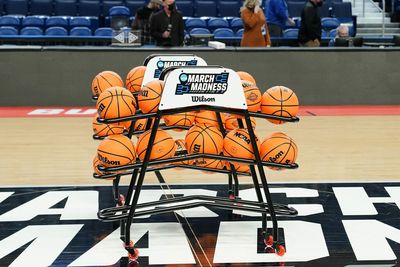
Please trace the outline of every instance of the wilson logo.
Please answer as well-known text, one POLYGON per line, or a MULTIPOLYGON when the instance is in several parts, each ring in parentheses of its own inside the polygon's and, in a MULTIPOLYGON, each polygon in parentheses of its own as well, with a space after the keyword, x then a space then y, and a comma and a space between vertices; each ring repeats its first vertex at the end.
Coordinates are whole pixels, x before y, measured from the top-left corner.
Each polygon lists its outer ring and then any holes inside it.
POLYGON ((117 166, 121 165, 120 162, 121 161, 116 161, 110 160, 106 157, 101 156, 103 155, 98 154, 98 159, 103 163, 109 165, 113 165, 117 166))

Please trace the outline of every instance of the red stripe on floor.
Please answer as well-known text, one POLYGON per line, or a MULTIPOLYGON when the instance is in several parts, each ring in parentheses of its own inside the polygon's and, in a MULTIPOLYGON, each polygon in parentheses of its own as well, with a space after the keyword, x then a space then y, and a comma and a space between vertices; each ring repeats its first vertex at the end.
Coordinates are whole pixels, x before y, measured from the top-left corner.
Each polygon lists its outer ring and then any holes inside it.
MULTIPOLYGON (((400 105, 365 105, 361 106, 300 106, 299 116, 345 116, 386 115, 400 115, 400 105)), ((0 107, 0 117, 93 117, 97 110, 93 107, 0 107)))

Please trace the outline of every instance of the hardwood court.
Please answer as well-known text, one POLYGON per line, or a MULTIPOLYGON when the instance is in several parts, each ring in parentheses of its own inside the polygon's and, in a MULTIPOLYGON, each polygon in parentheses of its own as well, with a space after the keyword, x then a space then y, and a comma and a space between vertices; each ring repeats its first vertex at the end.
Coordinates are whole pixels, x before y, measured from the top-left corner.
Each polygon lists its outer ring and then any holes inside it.
MULTIPOLYGON (((323 181, 327 182, 340 181, 387 181, 400 180, 400 166, 398 159, 398 151, 400 151, 400 116, 302 116, 299 123, 278 125, 274 125, 258 118, 256 132, 261 140, 272 132, 280 131, 284 132, 293 138, 299 147, 298 163, 300 166, 298 170, 267 171, 267 180, 276 182, 323 181)), ((5 186, 20 185, 50 185, 109 184, 109 181, 96 180, 92 178, 92 160, 99 142, 92 139, 91 118, 1 118, 0 146, 2 155, 0 165, 0 184, 5 186)), ((226 175, 216 174, 206 175, 202 172, 189 170, 180 171, 172 169, 164 172, 168 183, 226 183, 226 175)), ((144 183, 158 183, 150 173, 144 183)), ((172 132, 175 138, 183 135, 172 132)), ((242 182, 248 179, 243 177, 242 182)))

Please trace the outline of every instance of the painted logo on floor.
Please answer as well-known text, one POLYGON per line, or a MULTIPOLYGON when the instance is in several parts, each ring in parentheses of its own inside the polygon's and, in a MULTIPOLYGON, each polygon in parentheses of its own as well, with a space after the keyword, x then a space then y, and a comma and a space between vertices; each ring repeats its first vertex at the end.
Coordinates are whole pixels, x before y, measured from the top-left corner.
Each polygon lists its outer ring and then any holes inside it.
MULTIPOLYGON (((209 209, 202 207, 160 215, 145 216, 135 219, 131 232, 140 253, 139 266, 233 266, 283 266, 359 266, 363 265, 394 266, 400 255, 400 183, 369 183, 365 184, 274 184, 270 186, 274 202, 288 205, 297 209, 300 215, 291 218, 283 216, 278 217, 280 233, 284 236, 287 253, 281 257, 272 253, 265 253, 260 233, 261 223, 259 215, 249 212, 209 209)), ((0 188, 0 266, 123 266, 127 264, 126 253, 119 238, 120 231, 118 222, 100 222, 97 218, 98 209, 114 206, 110 186, 93 187, 50 187, 28 188, 0 188)), ((169 188, 157 186, 144 186, 139 202, 145 202, 174 196, 191 195, 227 196, 227 185, 200 185, 182 186, 176 185, 169 188)), ((255 192, 250 186, 242 185, 240 192, 241 199, 256 200, 255 192)), ((121 192, 126 192, 127 187, 121 187, 121 192)))

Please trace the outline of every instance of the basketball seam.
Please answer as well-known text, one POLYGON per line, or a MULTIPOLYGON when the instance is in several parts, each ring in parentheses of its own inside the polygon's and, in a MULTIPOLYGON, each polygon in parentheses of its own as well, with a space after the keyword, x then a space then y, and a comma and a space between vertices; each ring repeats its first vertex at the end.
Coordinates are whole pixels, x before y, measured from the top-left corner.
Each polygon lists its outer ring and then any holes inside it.
POLYGON ((120 144, 126 148, 132 156, 133 159, 135 159, 135 155, 133 154, 132 153, 132 152, 129 147, 128 147, 120 141, 112 138, 108 139, 111 140, 112 140, 120 144))

